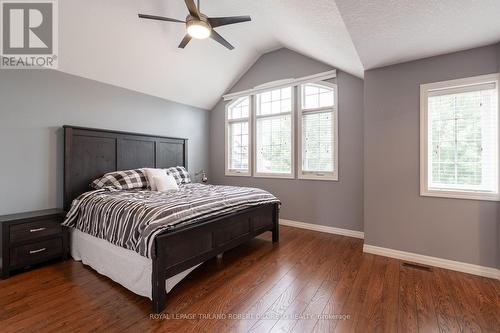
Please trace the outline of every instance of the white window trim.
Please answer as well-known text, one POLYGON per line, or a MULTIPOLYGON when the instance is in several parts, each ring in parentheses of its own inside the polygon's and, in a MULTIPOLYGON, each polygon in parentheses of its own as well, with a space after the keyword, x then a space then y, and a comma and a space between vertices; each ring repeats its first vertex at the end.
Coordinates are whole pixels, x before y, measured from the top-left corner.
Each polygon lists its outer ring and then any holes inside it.
POLYGON ((312 75, 304 77, 298 78, 293 78, 274 81, 259 85, 253 88, 241 91, 223 95, 223 99, 227 101, 250 95, 254 95, 271 90, 273 90, 290 86, 295 87, 305 83, 309 83, 321 81, 336 78, 336 70, 330 70, 330 71, 319 73, 312 75))
POLYGON ((252 119, 252 138, 253 162, 252 167, 253 173, 253 177, 258 178, 270 178, 293 179, 295 178, 295 120, 296 100, 295 93, 296 87, 288 85, 280 88, 275 87, 260 91, 259 93, 262 93, 288 87, 291 87, 291 104, 292 108, 290 112, 269 115, 257 116, 257 96, 252 94, 252 113, 251 111, 252 119), (259 173, 257 170, 257 132, 257 118, 267 118, 279 116, 279 115, 289 114, 291 119, 291 173, 259 173))
MULTIPOLYGON (((435 92, 441 89, 448 89, 456 87, 462 87, 470 85, 476 85, 489 82, 496 82, 499 99, 498 107, 500 108, 500 90, 498 86, 500 77, 498 73, 491 74, 472 77, 461 79, 424 84, 420 85, 420 196, 451 198, 479 200, 494 201, 500 201, 500 176, 497 188, 497 193, 485 192, 481 191, 449 190, 430 189, 428 186, 428 131, 428 97, 430 92, 435 92)), ((500 148, 500 135, 497 134, 499 146, 500 148)), ((499 123, 500 121, 500 111, 499 113, 499 123)), ((500 123, 498 128, 500 129, 500 123)))
POLYGON ((251 169, 252 141, 252 118, 253 100, 252 96, 241 96, 244 97, 248 97, 250 101, 249 104, 249 116, 244 118, 232 119, 230 120, 228 116, 229 108, 237 102, 241 97, 235 99, 229 103, 226 104, 225 111, 225 172, 225 176, 250 177, 252 174, 251 169), (249 150, 248 155, 248 171, 246 172, 233 170, 229 169, 229 133, 228 129, 230 123, 236 123, 239 122, 248 122, 248 136, 249 134, 248 147, 249 150))
POLYGON ((337 84, 326 82, 311 82, 316 84, 328 86, 334 89, 334 105, 331 107, 327 107, 315 109, 311 109, 303 110, 302 107, 303 85, 297 86, 298 92, 297 104, 298 112, 298 179, 313 180, 338 181, 338 106, 338 93, 337 84), (332 152, 334 172, 312 172, 303 170, 303 165, 302 128, 302 116, 304 112, 306 113, 318 111, 318 112, 328 110, 332 110, 332 116, 333 127, 332 144, 333 150, 332 152))

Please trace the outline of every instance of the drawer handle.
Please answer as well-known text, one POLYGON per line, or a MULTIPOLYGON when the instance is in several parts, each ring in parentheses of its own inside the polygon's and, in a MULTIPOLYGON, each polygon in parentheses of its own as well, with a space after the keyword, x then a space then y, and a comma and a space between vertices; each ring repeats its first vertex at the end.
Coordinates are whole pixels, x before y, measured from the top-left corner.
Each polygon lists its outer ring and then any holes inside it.
POLYGON ((31 250, 30 249, 29 254, 33 254, 45 251, 46 249, 47 248, 42 248, 40 249, 35 250, 31 250))
POLYGON ((47 229, 44 227, 40 227, 42 228, 30 229, 31 234, 32 233, 42 231, 47 229))

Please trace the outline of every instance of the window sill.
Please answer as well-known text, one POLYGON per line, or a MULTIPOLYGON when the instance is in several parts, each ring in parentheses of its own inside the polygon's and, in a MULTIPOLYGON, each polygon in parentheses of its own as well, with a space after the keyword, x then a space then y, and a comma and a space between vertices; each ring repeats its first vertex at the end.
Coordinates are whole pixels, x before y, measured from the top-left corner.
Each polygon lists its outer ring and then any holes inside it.
POLYGON ((294 175, 288 174, 254 174, 253 178, 265 178, 282 179, 295 179, 294 175))
POLYGON ((298 178, 300 180, 307 180, 326 181, 339 181, 338 177, 330 176, 322 176, 304 175, 299 175, 298 178))
POLYGON ((429 197, 451 198, 454 199, 477 200, 486 201, 500 201, 500 195, 493 193, 470 192, 462 191, 456 191, 434 190, 430 190, 421 190, 420 196, 429 197))
POLYGON ((244 177, 251 177, 251 174, 249 173, 239 173, 231 172, 227 172, 226 171, 225 176, 244 177))

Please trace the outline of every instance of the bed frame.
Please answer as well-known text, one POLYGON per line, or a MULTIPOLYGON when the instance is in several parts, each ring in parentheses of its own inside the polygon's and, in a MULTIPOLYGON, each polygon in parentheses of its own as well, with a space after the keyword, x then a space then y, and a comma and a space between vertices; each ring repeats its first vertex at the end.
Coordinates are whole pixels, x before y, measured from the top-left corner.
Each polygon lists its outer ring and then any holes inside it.
MULTIPOLYGON (((88 191, 90 182, 108 172, 146 167, 157 168, 166 168, 174 166, 187 166, 187 139, 165 137, 134 133, 69 126, 64 126, 64 206, 67 211, 73 200, 82 193, 88 191)), ((152 300, 154 313, 162 313, 166 304, 165 280, 187 269, 203 262, 243 243, 266 231, 272 231, 272 242, 279 242, 279 204, 267 204, 218 217, 206 220, 196 224, 174 229, 156 236, 152 258, 152 300)))

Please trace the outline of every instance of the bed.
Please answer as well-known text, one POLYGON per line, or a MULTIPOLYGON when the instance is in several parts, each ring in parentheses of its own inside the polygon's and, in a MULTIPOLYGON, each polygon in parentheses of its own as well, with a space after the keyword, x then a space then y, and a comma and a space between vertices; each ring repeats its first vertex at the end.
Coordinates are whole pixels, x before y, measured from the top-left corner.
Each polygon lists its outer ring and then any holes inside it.
MULTIPOLYGON (((199 197, 207 197, 206 193, 233 191, 238 194, 252 195, 259 200, 245 200, 246 205, 231 206, 228 202, 211 210, 194 209, 195 214, 186 214, 179 220, 158 219, 159 223, 137 242, 125 239, 118 241, 108 241, 97 232, 90 232, 81 226, 71 228, 72 254, 75 260, 80 260, 134 292, 152 299, 153 312, 158 313, 164 311, 168 291, 192 270, 203 262, 243 243, 264 232, 271 231, 273 242, 279 242, 279 203, 275 200, 263 200, 262 193, 255 189, 220 187, 210 187, 210 185, 192 184, 183 189, 186 198, 197 193, 199 197)), ((127 191, 127 193, 106 193, 98 191, 89 192, 89 184, 95 179, 108 172, 144 168, 166 168, 178 166, 187 167, 187 139, 173 138, 107 130, 68 126, 64 126, 64 206, 67 211, 78 202, 100 202, 104 200, 134 200, 144 206, 149 206, 153 202, 164 200, 168 203, 169 197, 150 191, 127 191), (79 199, 86 196, 90 197, 83 200, 79 199)), ((90 217, 87 222, 97 227, 104 222, 90 217)), ((144 222, 144 230, 150 226, 149 222, 144 222)))

